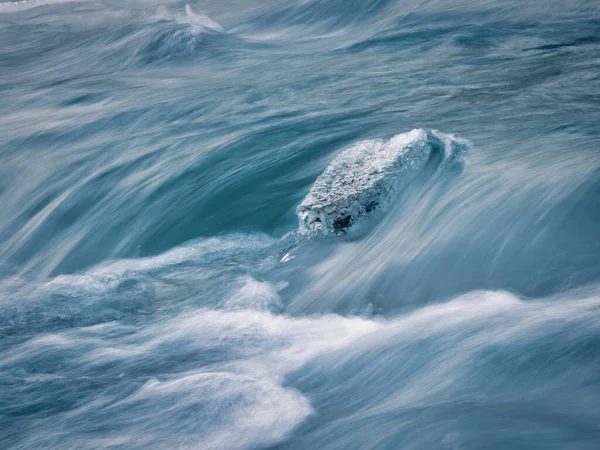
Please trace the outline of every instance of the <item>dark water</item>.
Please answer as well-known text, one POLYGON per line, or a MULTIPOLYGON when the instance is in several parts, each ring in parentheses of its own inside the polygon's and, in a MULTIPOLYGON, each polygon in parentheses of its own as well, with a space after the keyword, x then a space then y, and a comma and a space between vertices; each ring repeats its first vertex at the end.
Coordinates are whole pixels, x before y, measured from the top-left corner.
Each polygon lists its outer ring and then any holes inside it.
POLYGON ((600 442, 600 8, 598 1, 271 0, 254 2, 208 0, 196 3, 143 0, 74 2, 35 0, 0 4, 0 448, 389 449, 598 449, 600 442), (296 208, 328 165, 347 147, 368 139, 388 139, 416 128, 435 129, 469 143, 463 171, 424 170, 403 186, 389 210, 345 234, 316 236, 297 233, 296 208))

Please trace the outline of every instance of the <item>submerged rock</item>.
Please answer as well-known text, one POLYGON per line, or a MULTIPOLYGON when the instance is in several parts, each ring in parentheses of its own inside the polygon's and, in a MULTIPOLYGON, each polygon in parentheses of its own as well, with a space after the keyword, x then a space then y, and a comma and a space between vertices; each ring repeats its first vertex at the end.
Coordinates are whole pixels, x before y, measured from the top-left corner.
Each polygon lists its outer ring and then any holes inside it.
POLYGON ((378 212, 382 212, 387 208, 402 185, 427 165, 434 165, 436 169, 449 162, 460 167, 463 163, 462 155, 466 148, 466 142, 453 136, 430 130, 416 129, 406 133, 399 134, 386 141, 378 139, 361 141, 350 147, 338 155, 316 181, 296 211, 300 222, 299 230, 303 233, 322 231, 328 233, 343 233, 362 217, 378 212))

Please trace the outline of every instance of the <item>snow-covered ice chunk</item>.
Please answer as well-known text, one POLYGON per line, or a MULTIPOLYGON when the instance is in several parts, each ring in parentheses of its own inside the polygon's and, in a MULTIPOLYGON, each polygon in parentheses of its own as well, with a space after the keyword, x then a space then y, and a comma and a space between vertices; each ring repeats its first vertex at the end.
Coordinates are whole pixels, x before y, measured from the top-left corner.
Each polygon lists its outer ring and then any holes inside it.
POLYGON ((361 217, 384 211, 404 184, 428 164, 435 164, 436 169, 452 162, 454 166, 463 164, 462 156, 466 148, 466 141, 432 130, 416 129, 406 133, 399 134, 386 141, 378 139, 360 141, 339 154, 316 181, 296 211, 300 222, 299 229, 301 233, 320 231, 338 233, 344 232, 361 217))

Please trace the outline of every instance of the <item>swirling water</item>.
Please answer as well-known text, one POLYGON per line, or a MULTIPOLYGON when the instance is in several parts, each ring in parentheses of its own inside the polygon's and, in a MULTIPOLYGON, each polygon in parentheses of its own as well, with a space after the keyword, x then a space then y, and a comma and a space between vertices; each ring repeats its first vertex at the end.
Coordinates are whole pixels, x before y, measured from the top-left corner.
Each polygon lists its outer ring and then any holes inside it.
POLYGON ((597 1, 437 0, 205 0, 200 3, 149 0, 99 1, 32 0, 0 3, 0 448, 391 449, 600 448, 600 5, 597 1), (461 173, 427 169, 402 187, 389 209, 345 234, 309 236, 297 232, 296 208, 329 164, 348 147, 373 139, 386 140, 418 128, 439 130, 469 143, 461 173))

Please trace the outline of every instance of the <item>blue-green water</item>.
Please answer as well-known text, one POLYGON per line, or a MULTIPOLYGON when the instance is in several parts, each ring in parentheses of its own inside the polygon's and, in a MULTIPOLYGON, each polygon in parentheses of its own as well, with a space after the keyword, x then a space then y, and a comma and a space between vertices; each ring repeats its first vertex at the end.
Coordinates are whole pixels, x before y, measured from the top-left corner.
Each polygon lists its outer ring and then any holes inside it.
POLYGON ((351 0, 206 0, 200 3, 146 0, 90 1, 33 0, 0 4, 0 449, 175 449, 596 449, 600 447, 600 6, 597 1, 351 0), (331 200, 339 186, 357 191, 344 201, 359 202, 360 224, 342 214, 331 232, 306 232, 295 207, 331 200), (385 158, 409 148, 432 152, 387 166, 385 158), (364 190, 374 177, 383 177, 376 197, 364 190), (461 166, 446 164, 455 149, 461 166), (435 138, 459 144, 444 147, 435 138))

